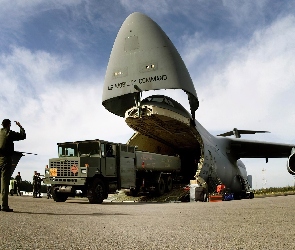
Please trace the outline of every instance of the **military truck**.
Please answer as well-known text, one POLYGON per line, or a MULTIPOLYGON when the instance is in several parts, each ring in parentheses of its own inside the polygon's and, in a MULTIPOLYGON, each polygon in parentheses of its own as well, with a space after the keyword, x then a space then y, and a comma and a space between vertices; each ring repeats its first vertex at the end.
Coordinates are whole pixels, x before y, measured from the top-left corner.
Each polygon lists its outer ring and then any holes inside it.
POLYGON ((56 202, 62 202, 66 201, 68 197, 73 197, 79 192, 82 197, 87 197, 90 203, 99 204, 110 194, 122 189, 128 189, 134 195, 141 191, 150 192, 160 195, 172 189, 174 179, 180 171, 181 165, 179 157, 146 152, 136 150, 136 147, 125 144, 110 142, 97 139, 92 140, 58 143, 58 158, 53 158, 49 160, 49 164, 45 169, 45 173, 44 184, 51 184, 51 190, 53 198, 56 202))

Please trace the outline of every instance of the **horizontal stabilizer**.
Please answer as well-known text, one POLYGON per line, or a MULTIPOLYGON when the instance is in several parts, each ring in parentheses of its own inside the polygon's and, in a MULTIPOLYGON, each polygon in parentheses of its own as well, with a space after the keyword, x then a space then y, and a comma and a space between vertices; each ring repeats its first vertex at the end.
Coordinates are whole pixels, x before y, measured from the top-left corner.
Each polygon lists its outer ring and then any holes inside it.
POLYGON ((222 134, 216 135, 219 136, 225 136, 223 137, 228 136, 235 135, 236 138, 240 138, 241 136, 241 134, 249 134, 264 133, 271 133, 268 131, 261 131, 245 130, 239 130, 236 128, 235 127, 232 131, 226 132, 222 134))

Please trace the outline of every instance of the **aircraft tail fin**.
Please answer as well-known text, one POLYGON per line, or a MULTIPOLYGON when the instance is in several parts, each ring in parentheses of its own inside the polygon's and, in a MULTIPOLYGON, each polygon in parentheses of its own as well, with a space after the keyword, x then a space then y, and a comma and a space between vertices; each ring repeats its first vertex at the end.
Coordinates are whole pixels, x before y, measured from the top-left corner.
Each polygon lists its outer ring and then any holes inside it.
POLYGON ((222 134, 216 135, 219 136, 225 136, 223 137, 228 136, 235 135, 236 138, 241 138, 241 134, 249 134, 264 133, 271 133, 268 131, 261 131, 245 130, 239 130, 236 128, 235 127, 232 131, 226 132, 222 134))

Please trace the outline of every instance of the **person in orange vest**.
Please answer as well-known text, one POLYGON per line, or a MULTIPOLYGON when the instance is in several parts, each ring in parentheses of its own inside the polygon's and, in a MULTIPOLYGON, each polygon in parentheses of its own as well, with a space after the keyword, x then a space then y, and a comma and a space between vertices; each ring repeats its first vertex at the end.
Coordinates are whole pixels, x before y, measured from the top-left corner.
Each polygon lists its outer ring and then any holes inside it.
POLYGON ((217 185, 216 192, 219 194, 221 194, 225 188, 225 185, 221 184, 219 185, 217 185))

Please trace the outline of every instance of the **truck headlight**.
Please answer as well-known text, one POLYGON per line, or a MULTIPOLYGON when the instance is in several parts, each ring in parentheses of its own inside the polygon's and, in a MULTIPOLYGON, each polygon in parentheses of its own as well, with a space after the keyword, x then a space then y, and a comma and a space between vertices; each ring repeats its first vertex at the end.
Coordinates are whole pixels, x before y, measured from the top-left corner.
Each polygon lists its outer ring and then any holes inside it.
POLYGON ((82 174, 86 174, 87 173, 87 169, 82 169, 81 172, 82 174))
POLYGON ((49 170, 45 170, 45 174, 48 175, 49 174, 49 170))

